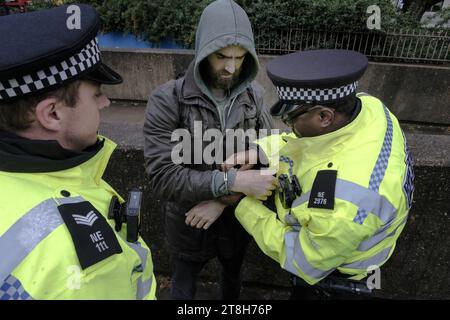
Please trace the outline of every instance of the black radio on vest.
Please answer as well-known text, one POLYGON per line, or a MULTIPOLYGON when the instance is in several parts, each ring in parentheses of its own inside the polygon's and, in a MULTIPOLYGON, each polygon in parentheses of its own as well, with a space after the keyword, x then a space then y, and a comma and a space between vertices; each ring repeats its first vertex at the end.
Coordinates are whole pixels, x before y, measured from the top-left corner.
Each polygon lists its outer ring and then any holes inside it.
POLYGON ((128 202, 121 204, 116 196, 113 196, 111 200, 108 215, 108 219, 115 219, 115 229, 117 232, 121 230, 122 226, 122 222, 127 224, 127 241, 133 243, 137 241, 139 235, 140 219, 140 212, 142 200, 142 192, 138 190, 134 190, 129 193, 128 202))

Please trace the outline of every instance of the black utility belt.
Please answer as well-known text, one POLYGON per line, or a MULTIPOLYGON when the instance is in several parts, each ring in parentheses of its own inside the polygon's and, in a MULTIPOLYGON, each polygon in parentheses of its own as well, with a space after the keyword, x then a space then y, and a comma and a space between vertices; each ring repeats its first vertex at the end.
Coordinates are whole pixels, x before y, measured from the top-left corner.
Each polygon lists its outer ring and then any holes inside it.
POLYGON ((328 292, 341 292, 350 293, 358 295, 372 295, 372 290, 368 288, 367 284, 365 280, 356 280, 348 279, 345 275, 333 273, 320 281, 313 286, 311 286, 302 279, 294 275, 293 282, 294 286, 302 286, 317 287, 328 292))

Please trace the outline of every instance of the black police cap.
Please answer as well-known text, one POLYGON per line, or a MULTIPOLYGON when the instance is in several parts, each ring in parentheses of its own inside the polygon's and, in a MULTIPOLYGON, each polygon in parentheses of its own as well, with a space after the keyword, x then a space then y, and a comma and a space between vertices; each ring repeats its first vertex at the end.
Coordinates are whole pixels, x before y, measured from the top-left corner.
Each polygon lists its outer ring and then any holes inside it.
POLYGON ((277 57, 269 62, 267 68, 267 74, 276 87, 279 98, 279 100, 271 109, 271 114, 275 116, 280 116, 284 113, 292 111, 299 107, 306 107, 312 104, 321 104, 323 105, 335 103, 355 93, 359 80, 366 70, 368 63, 367 58, 362 54, 354 51, 333 49, 322 49, 320 50, 301 51, 277 57))
POLYGON ((87 79, 106 84, 117 84, 122 82, 122 77, 102 62, 97 40, 95 37, 100 28, 100 19, 94 8, 85 4, 75 4, 79 8, 80 28, 70 29, 67 23, 74 11, 68 10, 68 4, 51 9, 0 17, 1 48, 0 53, 0 102, 8 101, 22 97, 57 89, 77 79, 87 79))

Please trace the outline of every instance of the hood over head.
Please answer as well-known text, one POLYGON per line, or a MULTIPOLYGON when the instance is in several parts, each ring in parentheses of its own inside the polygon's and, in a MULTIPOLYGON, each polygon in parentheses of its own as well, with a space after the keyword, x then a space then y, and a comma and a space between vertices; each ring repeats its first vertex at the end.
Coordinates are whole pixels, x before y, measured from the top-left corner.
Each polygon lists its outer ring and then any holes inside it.
POLYGON ((207 56, 216 51, 231 45, 237 45, 247 50, 248 52, 243 64, 239 83, 232 89, 231 96, 235 96, 243 91, 256 76, 259 69, 259 62, 256 54, 252 29, 249 19, 245 11, 237 4, 231 0, 218 0, 213 2, 205 8, 202 14, 197 28, 195 48, 194 80, 199 88, 214 101, 212 94, 201 75, 200 68, 200 64, 207 56))

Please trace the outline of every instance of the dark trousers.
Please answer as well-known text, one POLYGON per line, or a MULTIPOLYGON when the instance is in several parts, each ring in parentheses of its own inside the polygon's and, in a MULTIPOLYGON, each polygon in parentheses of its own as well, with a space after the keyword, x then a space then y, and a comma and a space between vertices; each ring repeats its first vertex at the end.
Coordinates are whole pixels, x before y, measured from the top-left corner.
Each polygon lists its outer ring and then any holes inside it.
MULTIPOLYGON (((170 257, 170 261, 172 272, 171 287, 170 291, 171 299, 176 300, 191 300, 195 298, 196 290, 196 282, 199 274, 208 261, 191 261, 183 259, 173 253, 170 257)), ((231 257, 217 256, 221 266, 220 275, 220 299, 225 300, 237 300, 239 297, 242 281, 241 268, 244 258, 245 250, 243 250, 231 257)))

